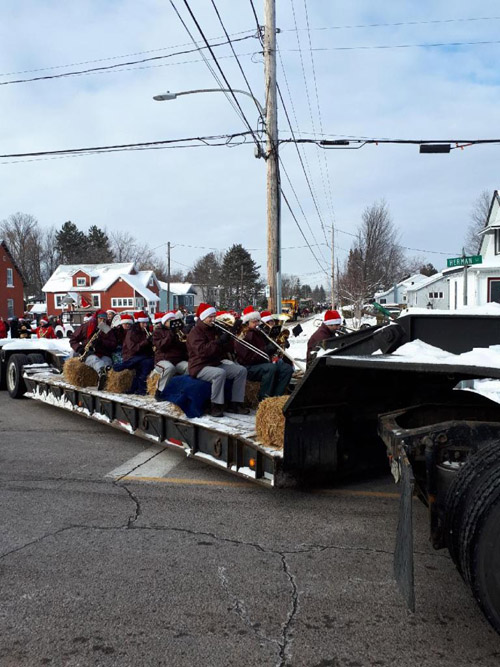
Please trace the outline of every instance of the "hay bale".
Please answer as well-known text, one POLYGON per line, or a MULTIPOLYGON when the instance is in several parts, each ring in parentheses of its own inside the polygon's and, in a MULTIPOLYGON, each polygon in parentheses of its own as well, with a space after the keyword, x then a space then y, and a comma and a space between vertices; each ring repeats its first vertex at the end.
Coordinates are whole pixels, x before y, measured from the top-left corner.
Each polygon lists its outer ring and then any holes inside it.
POLYGON ((260 390, 260 382, 255 382, 247 381, 245 389, 245 397, 244 401, 246 406, 251 408, 256 409, 259 403, 259 399, 258 398, 260 390))
POLYGON ((120 372, 110 370, 107 375, 105 390, 112 393, 125 393, 130 390, 135 373, 134 371, 126 369, 120 372))
POLYGON ((149 375, 147 381, 147 394, 151 396, 155 396, 155 395, 160 377, 160 374, 154 369, 149 375))
POLYGON ((265 399, 259 404, 256 415, 256 429, 257 439, 266 446, 274 447, 278 449, 282 449, 284 445, 284 439, 285 419, 282 410, 289 397, 287 396, 275 397, 265 399))
POLYGON ((80 361, 78 357, 74 357, 67 360, 64 364, 63 371, 63 375, 66 381, 73 386, 80 387, 97 386, 98 378, 97 373, 91 368, 84 363, 80 361))

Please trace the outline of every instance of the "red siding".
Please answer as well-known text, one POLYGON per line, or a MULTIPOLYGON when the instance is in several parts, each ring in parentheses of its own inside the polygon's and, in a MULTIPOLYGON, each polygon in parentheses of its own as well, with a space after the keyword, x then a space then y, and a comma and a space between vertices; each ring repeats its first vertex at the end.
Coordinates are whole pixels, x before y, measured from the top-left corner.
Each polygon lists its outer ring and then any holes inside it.
POLYGON ((0 245, 0 314, 5 320, 8 316, 8 308, 7 304, 9 299, 13 299, 14 303, 14 316, 21 317, 24 313, 23 284, 22 279, 5 248, 0 245), (12 269, 13 273, 13 281, 14 287, 7 287, 7 269, 12 269))
POLYGON ((72 277, 72 283, 73 287, 77 287, 77 278, 81 278, 82 277, 86 279, 86 283, 85 286, 87 287, 91 286, 92 282, 92 278, 86 273, 83 271, 77 271, 72 277))

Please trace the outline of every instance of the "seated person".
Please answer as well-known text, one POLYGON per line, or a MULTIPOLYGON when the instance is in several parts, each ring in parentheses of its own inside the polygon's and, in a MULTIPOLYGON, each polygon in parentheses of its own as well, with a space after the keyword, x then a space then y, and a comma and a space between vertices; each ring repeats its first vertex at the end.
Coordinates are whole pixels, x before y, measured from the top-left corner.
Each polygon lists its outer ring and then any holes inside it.
POLYGON ((156 394, 156 398, 160 398, 160 394, 165 388, 173 376, 177 374, 187 374, 188 368, 188 358, 185 334, 182 332, 182 328, 174 329, 173 324, 182 323, 182 319, 177 316, 172 310, 162 315, 159 325, 155 325, 153 333, 154 359, 154 367, 160 376, 156 394))
POLYGON ((285 394, 293 372, 293 366, 284 362, 280 359, 273 363, 271 360, 277 349, 258 328, 261 323, 261 316, 251 305, 243 310, 242 321, 242 339, 262 352, 260 353, 251 349, 238 341, 235 345, 237 360, 246 367, 248 380, 260 382, 259 401, 269 397, 280 396, 285 394))
POLYGON ((336 332, 342 324, 342 319, 337 310, 327 310, 325 313, 323 322, 316 332, 309 339, 307 346, 307 364, 311 363, 314 359, 312 353, 315 348, 323 341, 336 336, 336 332))
POLYGON ((134 322, 126 332, 122 347, 122 362, 114 365, 113 367, 115 371, 121 371, 126 369, 135 370, 135 374, 129 394, 146 395, 147 391, 147 378, 153 367, 153 361, 152 336, 148 330, 149 318, 143 311, 134 313, 134 322))
POLYGON ((70 345, 77 355, 84 357, 84 363, 95 370, 98 374, 98 389, 102 389, 105 384, 107 371, 111 369, 112 365, 112 354, 117 345, 115 337, 108 335, 109 329, 106 323, 106 313, 103 311, 99 311, 91 317, 89 321, 77 328, 70 337, 70 345))
POLYGON ((190 376, 211 383, 211 415, 215 417, 222 417, 224 413, 224 385, 227 378, 233 380, 231 400, 226 411, 241 414, 248 414, 249 410, 243 406, 247 374, 244 367, 226 358, 232 347, 230 333, 221 331, 215 324, 216 310, 210 304, 200 303, 196 313, 198 320, 187 336, 188 364, 188 371, 190 376))

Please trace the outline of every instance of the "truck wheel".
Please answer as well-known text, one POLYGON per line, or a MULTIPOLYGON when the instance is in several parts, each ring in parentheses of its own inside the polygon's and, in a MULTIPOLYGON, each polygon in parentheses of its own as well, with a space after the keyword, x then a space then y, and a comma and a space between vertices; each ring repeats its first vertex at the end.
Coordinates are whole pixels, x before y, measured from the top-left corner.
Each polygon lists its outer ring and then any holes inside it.
POLYGON ((484 510, 480 521, 478 525, 472 551, 471 564, 471 587, 474 595, 490 624, 500 633, 500 532, 498 528, 500 520, 500 498, 497 492, 496 500, 492 500, 484 510))
POLYGON ((24 365, 29 363, 28 358, 25 354, 12 354, 8 360, 6 370, 6 384, 9 395, 13 398, 21 398, 27 390, 22 375, 24 365))
POLYGON ((446 545, 455 564, 463 576, 460 554, 461 549, 464 514, 474 495, 475 489, 481 486, 484 472, 490 469, 500 462, 500 444, 497 440, 486 444, 469 457, 455 477, 451 484, 447 495, 444 532, 446 545))

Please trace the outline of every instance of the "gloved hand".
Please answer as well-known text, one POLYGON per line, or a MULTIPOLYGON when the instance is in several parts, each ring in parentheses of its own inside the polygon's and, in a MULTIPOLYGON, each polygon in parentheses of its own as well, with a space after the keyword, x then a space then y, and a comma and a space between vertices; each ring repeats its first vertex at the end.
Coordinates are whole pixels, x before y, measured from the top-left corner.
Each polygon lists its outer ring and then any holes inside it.
POLYGON ((222 345, 226 345, 230 342, 231 338, 230 334, 227 332, 222 332, 220 336, 219 337, 219 341, 221 344, 222 345))

